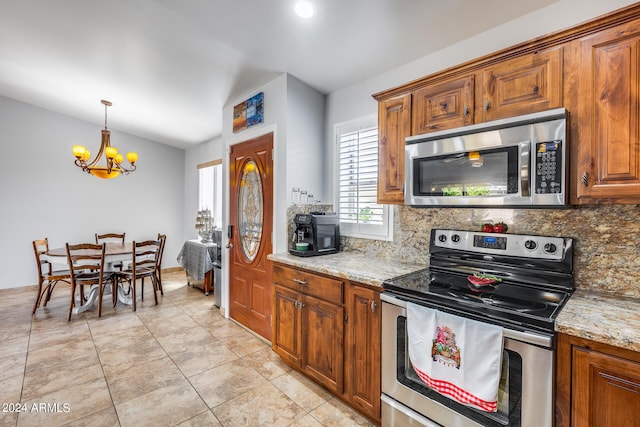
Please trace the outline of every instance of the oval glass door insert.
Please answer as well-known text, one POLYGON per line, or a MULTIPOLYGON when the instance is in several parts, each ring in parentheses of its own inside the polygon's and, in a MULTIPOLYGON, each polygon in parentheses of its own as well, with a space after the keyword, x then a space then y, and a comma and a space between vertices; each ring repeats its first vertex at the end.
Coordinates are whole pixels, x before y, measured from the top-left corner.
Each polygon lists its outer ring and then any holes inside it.
POLYGON ((243 254, 250 262, 255 259, 259 249, 261 240, 263 225, 263 198, 261 177, 259 173, 257 165, 253 160, 249 160, 244 166, 241 172, 238 195, 238 220, 239 236, 243 254))

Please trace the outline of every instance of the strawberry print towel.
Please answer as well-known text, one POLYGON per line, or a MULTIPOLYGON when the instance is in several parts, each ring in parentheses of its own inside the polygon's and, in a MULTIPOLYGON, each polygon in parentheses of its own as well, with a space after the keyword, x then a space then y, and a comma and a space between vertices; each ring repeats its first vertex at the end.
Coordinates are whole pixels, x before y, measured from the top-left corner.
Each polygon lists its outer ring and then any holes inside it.
POLYGON ((426 385, 440 393, 465 405, 489 412, 496 412, 501 371, 503 335, 503 331, 500 327, 449 314, 407 302, 407 324, 409 357, 415 371, 426 385))

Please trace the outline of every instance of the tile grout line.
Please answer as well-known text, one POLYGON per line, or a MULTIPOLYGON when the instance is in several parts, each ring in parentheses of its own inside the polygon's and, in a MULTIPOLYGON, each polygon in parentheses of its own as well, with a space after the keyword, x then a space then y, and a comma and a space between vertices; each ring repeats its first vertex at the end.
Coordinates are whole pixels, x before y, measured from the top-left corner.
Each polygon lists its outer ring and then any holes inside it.
MULTIPOLYGON (((177 426, 198 416, 208 411, 220 422, 213 412, 209 407, 204 399, 193 385, 189 379, 176 363, 175 361, 153 333, 148 327, 146 322, 139 315, 136 310, 136 317, 140 320, 144 327, 149 333, 171 362, 189 385, 203 402, 207 410, 193 416, 187 419, 181 421, 174 426, 177 426)), ((190 318, 192 317, 181 308, 172 302, 171 303, 173 306, 179 309, 179 310, 190 318)))
POLYGON ((85 321, 89 330, 89 332, 98 360, 109 395, 113 409, 115 413, 117 421, 119 426, 121 426, 120 417, 116 407, 108 380, 107 380, 102 361, 100 357, 100 353, 97 347, 91 326, 88 320, 85 315, 85 321))

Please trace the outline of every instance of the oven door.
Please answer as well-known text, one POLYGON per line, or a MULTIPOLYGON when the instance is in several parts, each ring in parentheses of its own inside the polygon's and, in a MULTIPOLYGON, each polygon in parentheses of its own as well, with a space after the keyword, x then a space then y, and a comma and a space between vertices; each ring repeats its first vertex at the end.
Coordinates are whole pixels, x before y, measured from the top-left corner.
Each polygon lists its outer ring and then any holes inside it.
MULTIPOLYGON (((384 398, 382 402, 382 426, 392 426, 396 420, 414 413, 430 421, 445 426, 465 427, 469 426, 552 427, 553 369, 552 337, 504 329, 503 362, 497 413, 489 413, 474 409, 456 402, 427 387, 414 372, 409 361, 406 325, 406 303, 384 292, 382 298, 382 390, 384 398), (404 408, 403 412, 397 409, 398 405, 404 408)), ((411 425, 428 425, 416 417, 411 425)))

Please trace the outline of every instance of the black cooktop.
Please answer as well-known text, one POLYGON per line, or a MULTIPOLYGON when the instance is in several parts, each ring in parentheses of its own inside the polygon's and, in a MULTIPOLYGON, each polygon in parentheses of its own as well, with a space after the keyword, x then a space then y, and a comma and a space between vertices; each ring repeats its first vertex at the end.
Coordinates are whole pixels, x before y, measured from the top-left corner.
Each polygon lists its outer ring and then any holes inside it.
POLYGON ((525 325, 529 324, 547 329, 552 328, 555 319, 560 309, 569 297, 566 292, 550 290, 542 290, 504 281, 478 287, 469 281, 469 275, 435 271, 426 269, 383 282, 383 288, 396 294, 404 295, 407 300, 426 303, 438 304, 455 309, 525 325))
POLYGON ((383 285, 384 289, 406 300, 495 323, 505 323, 549 331, 553 331, 555 318, 573 291, 572 258, 572 244, 571 239, 521 235, 507 235, 491 236, 488 240, 486 234, 451 230, 432 230, 430 268, 385 281, 383 285), (547 246, 550 241, 555 247, 547 246))

